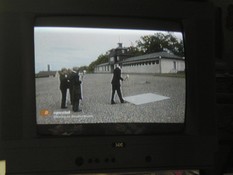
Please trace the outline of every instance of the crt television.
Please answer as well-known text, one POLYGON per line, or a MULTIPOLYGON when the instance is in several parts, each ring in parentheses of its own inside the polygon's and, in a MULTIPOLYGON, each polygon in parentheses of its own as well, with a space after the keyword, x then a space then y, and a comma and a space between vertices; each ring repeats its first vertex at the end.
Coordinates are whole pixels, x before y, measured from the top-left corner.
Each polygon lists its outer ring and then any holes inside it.
POLYGON ((216 149, 215 121, 214 56, 214 9, 212 5, 205 2, 165 1, 108 1, 104 0, 96 1, 67 1, 63 0, 53 1, 7 1, 1 0, 0 31, 1 41, 1 76, 0 159, 6 161, 8 174, 20 173, 27 174, 46 173, 115 172, 149 171, 165 169, 205 169, 214 167, 214 156, 216 149), (117 92, 111 102, 112 89, 117 89, 111 82, 115 69, 120 66, 122 80, 120 88, 122 92, 124 103, 117 97, 117 92), (74 107, 77 102, 72 88, 75 76, 79 78, 78 112, 74 107), (156 43, 157 40, 147 40, 154 37, 162 39, 156 46, 146 47, 146 43, 156 43), (65 79, 67 84, 65 90, 61 88, 61 82, 65 79))

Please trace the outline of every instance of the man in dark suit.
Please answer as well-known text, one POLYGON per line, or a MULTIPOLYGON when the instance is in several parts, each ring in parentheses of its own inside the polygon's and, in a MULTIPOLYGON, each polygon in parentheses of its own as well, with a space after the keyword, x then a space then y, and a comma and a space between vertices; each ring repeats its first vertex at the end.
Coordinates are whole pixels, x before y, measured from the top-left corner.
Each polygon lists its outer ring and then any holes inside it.
POLYGON ((62 94, 61 107, 63 109, 67 108, 66 105, 66 98, 68 85, 67 72, 67 71, 64 67, 60 72, 59 70, 60 78, 60 89, 62 94))
POLYGON ((74 69, 73 67, 73 71, 74 71, 71 77, 70 78, 70 84, 72 88, 72 103, 73 111, 76 112, 80 112, 81 110, 79 108, 79 103, 80 99, 82 99, 81 87, 81 83, 78 69, 76 66, 74 69))
POLYGON ((117 92, 117 93, 122 104, 123 103, 125 102, 123 98, 122 97, 120 86, 120 80, 123 81, 123 78, 121 76, 121 70, 118 64, 117 67, 114 69, 113 73, 113 77, 111 82, 112 86, 112 91, 111 104, 115 104, 114 98, 115 92, 116 90, 117 92))
POLYGON ((73 70, 69 69, 68 70, 68 86, 69 90, 70 98, 71 105, 73 105, 73 84, 72 83, 75 72, 73 70))

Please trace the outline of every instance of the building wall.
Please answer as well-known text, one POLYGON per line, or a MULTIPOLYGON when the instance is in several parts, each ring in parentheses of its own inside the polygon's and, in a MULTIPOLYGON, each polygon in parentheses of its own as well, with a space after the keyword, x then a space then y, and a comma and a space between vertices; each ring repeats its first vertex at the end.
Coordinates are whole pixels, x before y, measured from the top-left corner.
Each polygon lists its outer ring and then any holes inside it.
POLYGON ((149 63, 143 63, 135 64, 127 65, 123 65, 122 69, 122 73, 160 73, 160 68, 159 64, 158 64, 155 62, 151 63, 153 62, 149 63))
POLYGON ((185 69, 185 61, 181 60, 164 59, 163 59, 161 61, 161 73, 176 73, 180 71, 184 71, 185 69))
POLYGON ((110 73, 111 71, 111 66, 109 65, 100 65, 96 67, 94 71, 96 73, 110 73))
MULTIPOLYGON (((157 61, 149 62, 135 63, 126 65, 126 64, 122 66, 122 73, 148 73, 152 74, 159 73, 176 73, 179 71, 184 71, 185 69, 185 61, 183 60, 166 59, 162 59, 157 61)), ((111 73, 111 66, 109 65, 100 65, 96 67, 94 72, 97 73, 111 73)))

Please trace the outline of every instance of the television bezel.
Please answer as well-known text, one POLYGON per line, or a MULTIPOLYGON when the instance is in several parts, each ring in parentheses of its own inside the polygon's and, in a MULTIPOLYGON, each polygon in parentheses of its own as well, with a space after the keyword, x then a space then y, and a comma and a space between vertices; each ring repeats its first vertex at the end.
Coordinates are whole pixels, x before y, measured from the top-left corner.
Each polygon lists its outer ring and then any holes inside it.
MULTIPOLYGON (((1 1, 5 8, 0 9, 0 33, 1 39, 0 44, 1 62, 1 82, 0 153, 0 159, 6 160, 8 174, 19 173, 17 174, 56 173, 64 174, 75 172, 120 172, 151 171, 165 169, 201 169, 214 168, 214 155, 217 149, 215 110, 214 63, 214 12, 212 4, 205 2, 165 1, 156 1, 150 0, 133 2, 129 0, 124 1, 111 1, 103 0, 97 1, 87 0, 78 2, 74 1, 58 0, 54 3, 46 1, 36 1, 25 0, 21 1, 1 1), (117 18, 123 21, 125 18, 129 19, 181 21, 184 34, 185 50, 187 73, 186 83, 187 87, 186 116, 184 132, 178 133, 145 135, 87 136, 56 138, 38 137, 35 117, 34 64, 33 60, 34 56, 33 30, 35 18, 42 17, 63 16, 68 17, 77 16, 81 18, 91 17, 90 26, 97 25, 95 18, 117 18)), ((109 25, 114 25, 112 20, 109 25)))

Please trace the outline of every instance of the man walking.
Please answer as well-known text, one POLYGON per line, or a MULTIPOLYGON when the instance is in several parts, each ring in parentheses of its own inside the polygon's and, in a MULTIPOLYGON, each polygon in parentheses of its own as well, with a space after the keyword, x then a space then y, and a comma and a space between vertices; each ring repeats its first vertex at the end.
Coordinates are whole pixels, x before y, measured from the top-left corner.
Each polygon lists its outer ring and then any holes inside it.
POLYGON ((115 104, 114 98, 115 92, 116 90, 117 92, 117 93, 122 104, 123 103, 125 102, 123 98, 122 99, 122 95, 120 87, 120 80, 123 81, 123 78, 121 76, 121 70, 119 65, 117 63, 117 65, 113 72, 113 77, 111 82, 112 86, 112 91, 111 104, 115 104))

